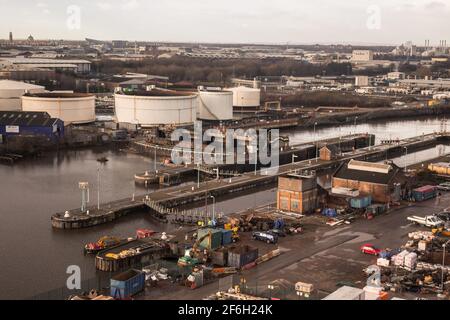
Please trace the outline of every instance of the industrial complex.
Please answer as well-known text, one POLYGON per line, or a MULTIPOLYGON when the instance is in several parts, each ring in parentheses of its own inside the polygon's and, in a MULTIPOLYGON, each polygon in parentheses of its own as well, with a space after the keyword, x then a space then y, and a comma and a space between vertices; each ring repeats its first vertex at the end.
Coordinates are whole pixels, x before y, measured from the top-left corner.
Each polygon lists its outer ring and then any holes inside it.
POLYGON ((5 272, 0 270, 1 298, 57 300, 172 300, 235 301, 270 303, 275 300, 381 300, 450 300, 450 255, 447 249, 450 239, 450 133, 446 125, 450 109, 450 52, 445 39, 434 45, 428 39, 421 45, 408 41, 400 45, 186 43, 115 40, 40 40, 31 35, 24 39, 16 39, 11 30, 0 43, 0 179, 5 188, 0 195, 3 232, 5 272), (44 273, 48 263, 48 273, 31 282, 28 270, 44 273), (19 241, 37 242, 26 254, 16 248, 28 247, 19 241), (68 278, 79 269, 82 275, 71 287, 68 278), (31 283, 30 288, 15 289, 14 277, 22 284, 31 283))

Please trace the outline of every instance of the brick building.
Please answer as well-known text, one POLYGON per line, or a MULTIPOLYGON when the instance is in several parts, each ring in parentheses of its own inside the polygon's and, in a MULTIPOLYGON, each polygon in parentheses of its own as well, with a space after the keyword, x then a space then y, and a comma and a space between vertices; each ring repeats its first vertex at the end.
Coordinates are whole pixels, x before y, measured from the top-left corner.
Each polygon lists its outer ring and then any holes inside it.
POLYGON ((399 200, 401 193, 401 185, 404 185, 406 178, 399 167, 392 163, 390 164, 375 163, 351 160, 341 165, 332 177, 332 188, 337 189, 341 188, 351 190, 357 190, 362 195, 371 195, 374 202, 386 203, 399 200))
POLYGON ((301 172, 303 173, 288 174, 279 177, 278 181, 277 204, 277 209, 281 211, 305 214, 314 212, 317 206, 317 195, 318 191, 317 186, 317 178, 314 172, 301 172))

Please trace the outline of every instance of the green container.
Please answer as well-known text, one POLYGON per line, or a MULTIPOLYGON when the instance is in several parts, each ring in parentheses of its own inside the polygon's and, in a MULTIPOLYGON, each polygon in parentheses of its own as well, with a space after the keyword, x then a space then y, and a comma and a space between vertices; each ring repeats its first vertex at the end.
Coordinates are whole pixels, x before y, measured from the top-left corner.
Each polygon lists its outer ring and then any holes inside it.
POLYGON ((222 245, 222 231, 219 229, 205 228, 203 229, 199 229, 198 234, 198 239, 202 238, 210 232, 211 232, 211 238, 207 237, 200 243, 200 247, 204 249, 215 250, 221 247, 222 245))

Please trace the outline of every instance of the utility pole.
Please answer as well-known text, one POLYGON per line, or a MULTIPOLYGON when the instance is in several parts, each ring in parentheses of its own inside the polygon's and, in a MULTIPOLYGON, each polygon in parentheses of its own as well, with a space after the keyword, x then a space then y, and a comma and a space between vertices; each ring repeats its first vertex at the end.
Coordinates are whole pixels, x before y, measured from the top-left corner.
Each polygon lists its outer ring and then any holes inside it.
POLYGON ((316 130, 317 122, 315 122, 314 125, 314 138, 316 142, 315 145, 316 143, 316 164, 318 161, 318 143, 316 134, 316 130))
POLYGON ((97 171, 97 209, 100 210, 100 167, 98 164, 97 171))

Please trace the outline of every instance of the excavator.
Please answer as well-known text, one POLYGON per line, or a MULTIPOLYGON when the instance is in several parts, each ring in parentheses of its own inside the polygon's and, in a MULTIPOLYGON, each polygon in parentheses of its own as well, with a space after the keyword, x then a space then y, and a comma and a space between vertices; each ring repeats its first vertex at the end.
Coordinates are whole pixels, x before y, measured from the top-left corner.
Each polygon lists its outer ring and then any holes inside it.
POLYGON ((101 238, 96 242, 89 243, 85 245, 84 250, 84 254, 95 254, 102 250, 104 250, 120 244, 123 241, 115 237, 105 236, 101 238))
MULTIPOLYGON (((199 246, 204 240, 208 238, 210 243, 211 242, 212 234, 210 230, 209 232, 204 235, 198 239, 197 240, 194 244, 191 250, 187 250, 184 257, 179 258, 177 265, 181 267, 192 267, 200 263, 201 250, 199 250, 199 246)), ((203 258, 203 262, 207 262, 206 261, 208 257, 207 252, 204 252, 203 258)))

